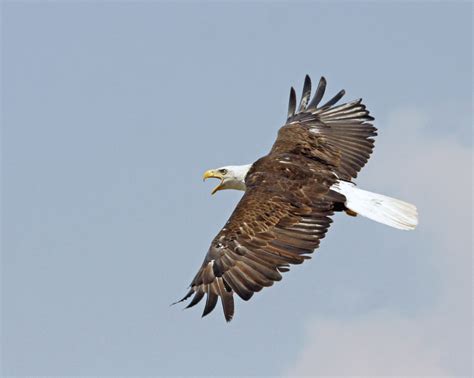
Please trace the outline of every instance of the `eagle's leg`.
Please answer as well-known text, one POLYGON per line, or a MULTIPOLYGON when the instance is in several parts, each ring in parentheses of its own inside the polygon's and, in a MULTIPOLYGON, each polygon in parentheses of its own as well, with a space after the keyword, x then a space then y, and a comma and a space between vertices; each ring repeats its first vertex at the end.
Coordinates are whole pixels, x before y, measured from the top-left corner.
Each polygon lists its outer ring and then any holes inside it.
POLYGON ((347 215, 355 217, 357 216, 357 213, 351 210, 346 208, 345 211, 347 215))
POLYGON ((357 217, 357 213, 347 208, 344 203, 340 202, 335 202, 333 206, 333 210, 337 212, 342 212, 342 211, 346 212, 347 215, 355 217, 356 215, 357 217))

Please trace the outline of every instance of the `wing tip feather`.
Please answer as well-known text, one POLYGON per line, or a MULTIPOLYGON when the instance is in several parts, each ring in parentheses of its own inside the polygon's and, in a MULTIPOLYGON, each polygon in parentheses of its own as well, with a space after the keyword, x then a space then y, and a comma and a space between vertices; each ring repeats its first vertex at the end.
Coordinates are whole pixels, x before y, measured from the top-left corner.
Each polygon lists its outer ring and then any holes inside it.
POLYGON ((295 113, 296 109, 296 93, 294 87, 291 87, 290 90, 289 102, 288 107, 288 111, 287 118, 288 118, 292 117, 295 113))

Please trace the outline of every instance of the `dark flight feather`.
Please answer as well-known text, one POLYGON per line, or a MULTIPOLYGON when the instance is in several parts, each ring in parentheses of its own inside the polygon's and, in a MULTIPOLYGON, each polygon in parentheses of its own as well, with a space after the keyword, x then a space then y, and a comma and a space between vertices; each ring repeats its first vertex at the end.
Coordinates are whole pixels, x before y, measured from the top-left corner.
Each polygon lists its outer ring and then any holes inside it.
POLYGON ((201 301, 201 300, 204 296, 204 292, 200 289, 198 290, 197 290, 195 295, 192 299, 191 301, 186 308, 190 308, 194 306, 201 301))
POLYGON ((317 87, 316 92, 313 98, 308 106, 308 109, 316 109, 321 100, 322 99, 325 92, 326 86, 326 79, 323 77, 321 77, 317 87))
POLYGON ((305 109, 306 109, 306 107, 309 102, 311 94, 311 82, 310 78, 307 74, 305 77, 302 93, 302 95, 298 109, 298 112, 300 112, 305 109))
POLYGON ((221 299, 224 314, 227 322, 231 321, 234 314, 234 302, 232 293, 228 291, 225 287, 224 280, 223 282, 222 278, 219 278, 215 281, 217 281, 218 290, 218 294, 221 299))
POLYGON ((203 309, 202 317, 203 317, 209 314, 215 307, 217 303, 218 297, 217 293, 216 293, 214 288, 215 282, 214 283, 207 286, 207 296, 204 311, 203 309))
POLYGON ((287 118, 288 118, 294 115, 296 110, 296 93, 293 87, 291 87, 290 92, 288 110, 288 114, 287 118))
POLYGON ((328 102, 321 106, 321 108, 326 108, 331 106, 337 103, 345 94, 345 90, 341 90, 341 91, 337 93, 334 97, 329 100, 328 102))

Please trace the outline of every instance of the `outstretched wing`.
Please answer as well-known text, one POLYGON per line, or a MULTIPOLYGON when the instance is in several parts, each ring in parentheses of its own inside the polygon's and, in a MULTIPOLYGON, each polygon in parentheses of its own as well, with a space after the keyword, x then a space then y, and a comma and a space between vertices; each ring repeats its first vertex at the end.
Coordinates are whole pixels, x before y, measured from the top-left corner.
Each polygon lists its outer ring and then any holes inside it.
POLYGON ((309 168, 315 169, 315 164, 311 163, 312 167, 302 167, 299 162, 283 160, 274 162, 275 156, 269 155, 256 163, 247 177, 247 190, 228 221, 213 241, 201 267, 191 283, 189 291, 182 301, 194 296, 187 307, 193 307, 206 296, 206 300, 203 316, 211 312, 220 298, 226 320, 230 322, 234 313, 234 293, 244 300, 249 300, 255 293, 281 279, 281 272, 289 271, 289 264, 301 264, 318 247, 330 224, 334 203, 343 200, 339 194, 328 190, 336 179, 330 172, 318 169, 316 174, 309 168))
POLYGON ((373 137, 377 135, 375 127, 369 122, 373 120, 361 99, 359 99, 345 104, 334 106, 344 95, 346 91, 341 91, 323 105, 319 105, 324 95, 326 87, 326 78, 321 77, 314 96, 311 101, 311 79, 306 75, 304 83, 301 101, 297 108, 295 91, 291 87, 287 123, 280 129, 278 137, 271 152, 290 152, 318 159, 333 166, 333 170, 340 178, 348 181, 356 177, 361 168, 366 164, 374 147, 374 141, 373 137))

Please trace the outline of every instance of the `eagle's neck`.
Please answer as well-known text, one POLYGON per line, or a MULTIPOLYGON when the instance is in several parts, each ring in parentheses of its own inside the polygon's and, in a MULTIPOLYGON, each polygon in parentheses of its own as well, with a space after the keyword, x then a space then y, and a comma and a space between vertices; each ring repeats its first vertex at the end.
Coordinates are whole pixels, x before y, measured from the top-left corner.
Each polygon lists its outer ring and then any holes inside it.
POLYGON ((229 172, 232 176, 233 185, 232 189, 242 190, 244 191, 246 190, 245 179, 246 176, 252 165, 253 164, 246 164, 248 165, 231 166, 229 172))

